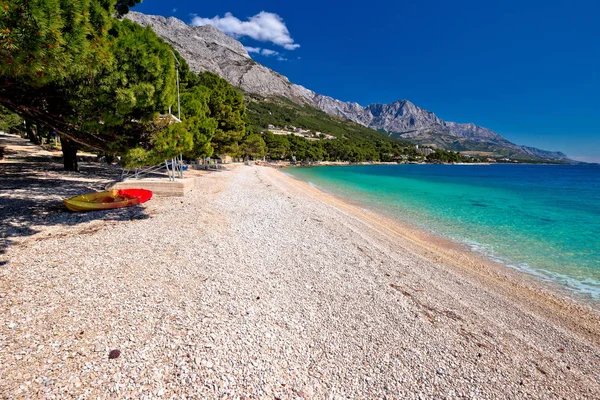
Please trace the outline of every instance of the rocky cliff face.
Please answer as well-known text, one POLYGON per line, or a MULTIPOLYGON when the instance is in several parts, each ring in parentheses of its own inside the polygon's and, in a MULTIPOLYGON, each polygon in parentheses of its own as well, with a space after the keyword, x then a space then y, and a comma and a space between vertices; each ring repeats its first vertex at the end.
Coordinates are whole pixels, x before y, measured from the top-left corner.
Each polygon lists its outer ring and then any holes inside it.
POLYGON ((471 123, 467 124, 461 124, 453 122, 447 122, 437 117, 434 113, 420 108, 416 106, 408 100, 402 100, 387 104, 373 104, 366 107, 374 117, 369 124, 370 125, 386 131, 401 134, 405 137, 415 136, 424 131, 434 131, 458 137, 484 141, 493 140, 503 140, 503 138, 495 133, 488 129, 477 126, 471 123))
POLYGON ((125 17, 143 26, 149 26, 161 37, 175 48, 189 64, 191 70, 195 72, 209 71, 220 75, 233 85, 247 92, 267 97, 281 96, 296 102, 312 105, 332 115, 338 115, 374 129, 385 130, 389 135, 411 140, 423 144, 455 150, 503 151, 512 154, 522 154, 555 160, 568 160, 567 156, 559 152, 551 152, 529 147, 516 145, 490 130, 470 123, 464 124, 442 120, 433 113, 418 107, 406 99, 387 104, 372 104, 365 107, 357 103, 345 102, 318 94, 299 85, 292 84, 286 77, 252 60, 242 44, 212 26, 193 27, 173 17, 152 16, 130 11, 125 17))
POLYGON ((287 78, 252 60, 242 44, 238 41, 226 35, 215 27, 209 26, 192 27, 177 18, 147 15, 137 12, 130 12, 125 17, 143 26, 149 26, 164 40, 173 46, 189 64, 191 70, 195 72, 209 71, 220 75, 233 85, 247 92, 267 96, 282 96, 297 101, 310 103, 314 93, 301 86, 291 84, 287 78))

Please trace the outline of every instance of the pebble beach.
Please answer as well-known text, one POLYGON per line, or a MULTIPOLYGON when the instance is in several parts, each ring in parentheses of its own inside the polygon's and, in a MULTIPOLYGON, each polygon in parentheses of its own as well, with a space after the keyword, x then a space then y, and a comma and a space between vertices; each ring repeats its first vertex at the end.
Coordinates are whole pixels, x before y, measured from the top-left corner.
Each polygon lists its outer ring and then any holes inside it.
POLYGON ((81 174, 64 174, 56 164, 46 163, 42 170, 26 165, 0 164, 1 248, 0 263, 0 398, 76 398, 337 399, 358 398, 417 399, 452 398, 469 399, 538 398, 594 399, 600 397, 600 315, 596 306, 577 302, 540 285, 520 273, 484 261, 458 247, 446 245, 422 233, 329 195, 270 167, 247 166, 197 173, 194 188, 183 198, 155 198, 142 206, 107 212, 71 214, 61 209, 61 199, 87 190, 99 190, 113 178, 110 171, 84 165, 81 174))

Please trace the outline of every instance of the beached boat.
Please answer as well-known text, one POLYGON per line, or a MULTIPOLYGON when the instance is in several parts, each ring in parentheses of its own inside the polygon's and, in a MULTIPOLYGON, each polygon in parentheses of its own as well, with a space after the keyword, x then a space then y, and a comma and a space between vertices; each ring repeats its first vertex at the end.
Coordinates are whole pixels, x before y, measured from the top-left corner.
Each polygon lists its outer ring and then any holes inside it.
POLYGON ((151 199, 152 195, 151 191, 143 189, 123 189, 119 190, 112 190, 101 192, 84 194, 64 200, 65 207, 71 211, 89 211, 113 209, 141 204, 151 199))

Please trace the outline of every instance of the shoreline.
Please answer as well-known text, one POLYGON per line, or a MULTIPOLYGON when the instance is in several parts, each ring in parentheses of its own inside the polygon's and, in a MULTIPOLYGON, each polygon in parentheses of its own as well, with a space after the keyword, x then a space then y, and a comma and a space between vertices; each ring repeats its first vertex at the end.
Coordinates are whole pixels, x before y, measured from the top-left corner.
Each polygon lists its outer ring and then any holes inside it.
POLYGON ((359 202, 355 202, 324 190, 305 181, 286 174, 284 171, 276 170, 290 180, 292 185, 297 185, 304 194, 308 194, 332 206, 346 211, 366 224, 371 224, 381 229, 410 242, 414 247, 410 249, 429 261, 440 262, 442 259, 445 266, 482 277, 486 283, 492 283, 498 288, 503 288, 509 291, 516 290, 523 299, 538 299, 541 303, 554 304, 567 308, 562 315, 569 315, 569 311, 572 307, 584 312, 591 312, 592 319, 597 321, 589 326, 600 327, 600 302, 593 299, 589 299, 561 286, 556 282, 545 280, 532 274, 490 259, 483 255, 472 250, 465 244, 453 240, 440 234, 392 217, 387 216, 359 202))
POLYGON ((0 393, 16 398, 114 397, 271 398, 544 398, 596 398, 600 392, 600 314, 592 309, 529 284, 522 274, 482 262, 456 247, 445 247, 425 234, 338 199, 272 168, 242 165, 216 171, 194 171, 196 186, 184 198, 155 198, 141 206, 106 212, 74 214, 64 212, 60 199, 101 186, 110 173, 84 164, 81 174, 62 174, 54 163, 39 169, 0 163, 4 173, 0 201, 15 207, 4 208, 0 226, 8 231, 6 251, 0 256, 0 393), (108 359, 112 349, 120 349, 120 358, 108 359), (29 199, 37 193, 34 210, 29 199))
MULTIPOLYGON (((356 208, 359 212, 363 211, 369 214, 373 213, 380 219, 392 225, 397 224, 402 232, 418 232, 419 241, 435 244, 442 249, 447 249, 464 253, 479 260, 478 262, 491 265, 495 269, 504 269, 517 274, 513 279, 519 280, 525 278, 529 281, 530 286, 545 290, 549 293, 568 298, 576 303, 582 303, 600 312, 600 298, 594 298, 590 292, 578 290, 576 282, 568 285, 559 281, 553 277, 554 273, 545 270, 546 274, 528 266, 523 267, 508 264, 510 260, 497 260, 486 254, 473 249, 468 244, 444 235, 435 231, 411 222, 387 215, 381 210, 376 209, 362 202, 344 197, 286 173, 284 169, 278 169, 288 177, 297 182, 308 185, 324 194, 356 208)), ((568 281, 573 279, 565 275, 562 279, 568 281)))
POLYGON ((375 162, 371 161, 357 162, 335 161, 317 161, 304 164, 300 162, 293 163, 290 161, 283 160, 271 161, 262 161, 258 160, 250 163, 257 166, 262 166, 274 168, 295 168, 325 167, 327 166, 332 167, 336 166, 340 167, 347 166, 364 166, 387 165, 435 165, 458 166, 482 166, 505 165, 520 165, 561 166, 577 165, 578 164, 558 163, 545 163, 541 162, 537 163, 526 163, 528 162, 511 163, 507 162, 503 163, 498 162, 494 163, 487 162, 471 163, 447 163, 425 162, 405 162, 401 163, 395 162, 375 162))

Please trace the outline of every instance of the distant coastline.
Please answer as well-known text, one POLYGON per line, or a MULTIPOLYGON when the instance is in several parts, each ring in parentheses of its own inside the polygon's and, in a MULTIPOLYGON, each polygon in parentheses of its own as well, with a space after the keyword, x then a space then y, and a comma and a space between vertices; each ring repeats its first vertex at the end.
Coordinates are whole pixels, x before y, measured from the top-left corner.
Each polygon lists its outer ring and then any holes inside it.
POLYGON ((360 165, 364 166, 373 165, 436 165, 459 166, 480 166, 503 165, 546 165, 551 166, 562 165, 566 166, 575 165, 600 165, 600 164, 588 163, 582 162, 578 164, 544 162, 534 163, 530 162, 508 163, 495 163, 485 162, 463 163, 445 163, 423 162, 407 162, 403 163, 391 162, 358 162, 336 161, 294 162, 283 160, 278 160, 264 161, 259 160, 251 162, 256 165, 278 168, 297 167, 313 167, 336 166, 356 166, 360 165))

